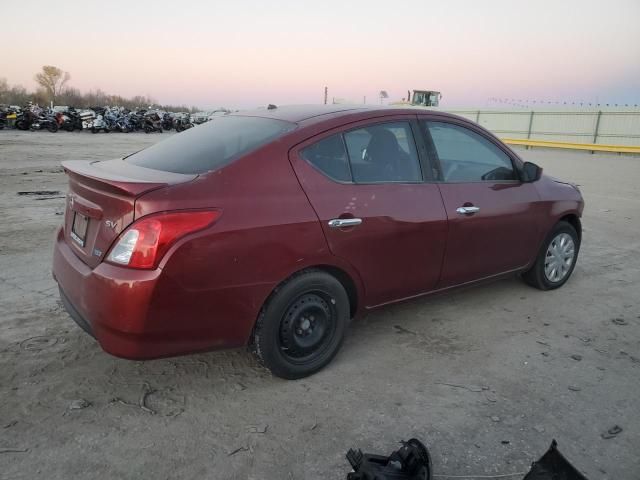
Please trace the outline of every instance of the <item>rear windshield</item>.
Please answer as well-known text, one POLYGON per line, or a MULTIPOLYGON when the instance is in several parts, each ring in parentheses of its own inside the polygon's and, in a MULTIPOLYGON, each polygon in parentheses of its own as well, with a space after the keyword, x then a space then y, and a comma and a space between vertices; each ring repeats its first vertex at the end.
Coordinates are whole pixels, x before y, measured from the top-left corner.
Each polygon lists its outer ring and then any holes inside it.
POLYGON ((201 174, 221 167, 248 152, 262 146, 294 128, 295 124, 278 120, 257 117, 225 116, 184 131, 127 157, 126 161, 142 167, 183 174, 201 174))

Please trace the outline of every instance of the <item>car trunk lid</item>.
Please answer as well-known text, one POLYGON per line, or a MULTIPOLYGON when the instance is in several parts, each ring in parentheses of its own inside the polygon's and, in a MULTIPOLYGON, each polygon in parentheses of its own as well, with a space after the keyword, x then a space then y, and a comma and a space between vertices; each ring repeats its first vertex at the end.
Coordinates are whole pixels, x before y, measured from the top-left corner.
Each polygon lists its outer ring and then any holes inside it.
POLYGON ((119 159, 104 161, 66 161, 61 163, 69 178, 69 191, 67 197, 64 227, 65 239, 79 258, 92 268, 101 262, 111 245, 121 232, 134 221, 136 199, 147 192, 172 185, 193 180, 198 175, 173 173, 140 167, 119 159))

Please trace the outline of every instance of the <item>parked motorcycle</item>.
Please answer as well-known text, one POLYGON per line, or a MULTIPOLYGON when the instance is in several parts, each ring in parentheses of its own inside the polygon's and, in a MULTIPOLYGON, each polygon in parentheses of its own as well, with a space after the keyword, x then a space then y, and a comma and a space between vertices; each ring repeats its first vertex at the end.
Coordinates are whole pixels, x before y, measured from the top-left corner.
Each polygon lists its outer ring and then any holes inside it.
POLYGON ((45 129, 52 133, 58 132, 58 123, 54 114, 50 112, 43 112, 34 119, 29 128, 33 131, 45 129))
POLYGON ((145 133, 149 133, 156 132, 163 133, 161 117, 155 112, 145 114, 144 121, 144 129, 145 133))
POLYGON ((64 130, 69 132, 73 132, 75 130, 83 130, 83 121, 79 113, 74 109, 76 108, 71 107, 65 112, 61 112, 55 115, 58 122, 59 127, 64 130))
POLYGON ((133 126, 130 121, 130 114, 124 114, 117 118, 115 122, 115 130, 119 132, 126 133, 133 131, 133 126))
POLYGON ((15 127, 20 130, 29 130, 31 126, 37 118, 36 113, 30 108, 26 108, 17 114, 16 118, 15 127))
POLYGON ((174 127, 177 132, 181 132, 194 126, 188 113, 184 114, 179 114, 175 116, 174 121, 174 127))
POLYGON ((162 117, 161 127, 165 130, 172 130, 174 127, 174 117, 173 113, 165 112, 162 117))
POLYGON ((132 132, 144 130, 144 115, 139 112, 130 112, 128 119, 130 127, 132 132))
POLYGON ((101 131, 108 133, 111 131, 109 124, 105 120, 103 115, 98 114, 91 124, 90 129, 93 134, 97 133, 101 131))

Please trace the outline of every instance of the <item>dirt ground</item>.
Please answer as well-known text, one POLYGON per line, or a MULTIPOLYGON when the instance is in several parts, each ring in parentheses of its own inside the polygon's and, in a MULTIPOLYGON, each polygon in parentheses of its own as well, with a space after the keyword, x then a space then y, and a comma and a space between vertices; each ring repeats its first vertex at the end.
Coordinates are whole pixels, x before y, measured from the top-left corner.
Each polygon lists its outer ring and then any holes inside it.
POLYGON ((577 267, 569 283, 555 292, 539 292, 514 279, 374 311, 351 327, 342 350, 330 366, 313 377, 298 381, 279 380, 258 366, 245 350, 217 352, 146 362, 120 360, 103 353, 94 340, 78 328, 62 309, 50 271, 53 236, 62 219, 66 181, 59 162, 65 159, 106 159, 129 153, 161 139, 164 135, 0 132, 0 479, 176 479, 344 479, 349 469, 344 455, 350 447, 386 454, 397 447, 399 439, 422 438, 432 453, 436 477, 501 475, 525 472, 556 438, 563 453, 591 479, 637 479, 640 471, 640 176, 639 157, 521 149, 522 156, 543 166, 548 174, 580 183, 586 202, 583 245, 577 267), (609 440, 601 435, 617 424, 623 431, 609 440), (51 190, 50 195, 22 195, 18 192, 51 190))

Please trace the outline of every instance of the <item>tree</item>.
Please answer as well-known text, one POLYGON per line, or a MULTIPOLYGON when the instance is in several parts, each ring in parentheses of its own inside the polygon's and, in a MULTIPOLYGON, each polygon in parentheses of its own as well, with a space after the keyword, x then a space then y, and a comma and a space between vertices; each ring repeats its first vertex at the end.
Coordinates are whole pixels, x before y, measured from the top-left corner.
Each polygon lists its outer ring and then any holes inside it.
POLYGON ((0 78, 0 104, 9 102, 9 86, 7 80, 4 78, 0 78))
POLYGON ((20 85, 15 85, 11 87, 8 93, 8 100, 4 103, 21 106, 26 104, 30 100, 30 95, 24 87, 20 85))
POLYGON ((60 94, 58 98, 58 103, 61 105, 80 107, 86 107, 84 98, 81 92, 76 88, 70 87, 66 87, 60 94))
POLYGON ((34 77, 36 81, 45 91, 51 101, 55 102, 56 98, 62 91, 65 84, 71 79, 70 74, 57 67, 49 65, 42 66, 42 72, 38 73, 34 77))

